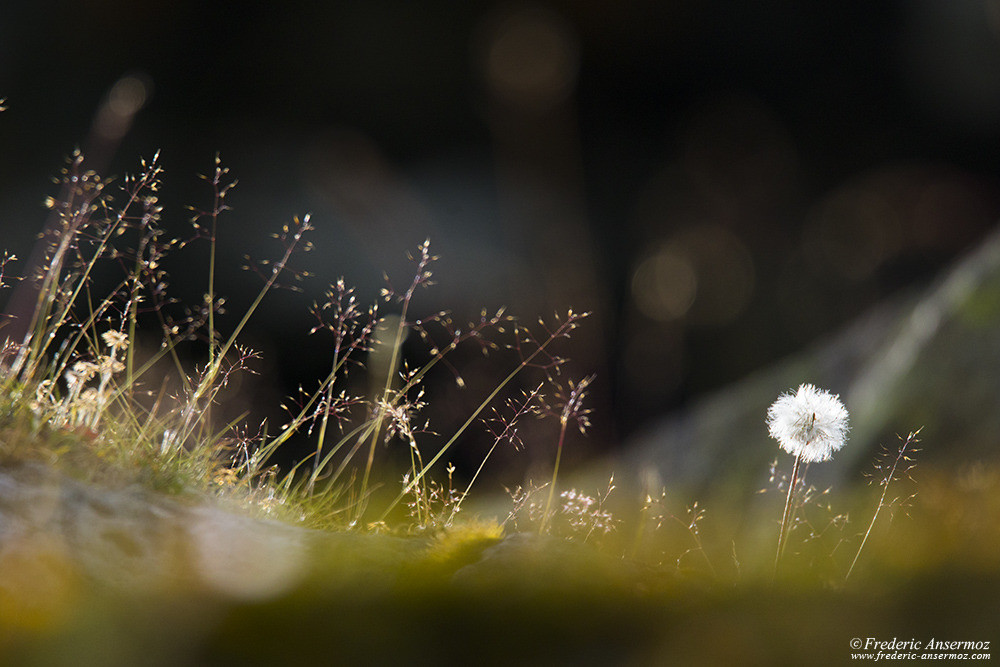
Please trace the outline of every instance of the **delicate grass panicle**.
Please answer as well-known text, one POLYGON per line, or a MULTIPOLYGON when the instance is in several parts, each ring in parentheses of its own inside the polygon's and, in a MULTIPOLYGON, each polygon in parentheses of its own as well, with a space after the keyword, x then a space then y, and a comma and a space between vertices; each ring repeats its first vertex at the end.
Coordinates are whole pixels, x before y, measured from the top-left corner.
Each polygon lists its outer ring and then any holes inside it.
POLYGON ((543 501, 535 498, 547 487, 551 489, 551 483, 537 485, 529 483, 527 487, 520 486, 508 490, 513 506, 500 525, 518 531, 536 530, 544 533, 587 542, 593 542, 606 537, 618 530, 622 522, 608 508, 608 500, 615 488, 613 475, 604 490, 591 495, 574 488, 563 491, 558 495, 560 502, 552 506, 547 499, 543 501))
MULTIPOLYGON (((233 374, 249 370, 257 355, 238 341, 268 294, 279 288, 295 288, 307 274, 294 268, 296 254, 310 250, 311 217, 295 218, 273 235, 281 246, 276 260, 248 261, 246 267, 261 276, 262 286, 239 318, 225 320, 216 272, 216 246, 225 236, 224 218, 235 183, 217 155, 212 173, 204 178, 212 192, 212 205, 206 209, 191 208, 192 235, 186 239, 165 237, 157 195, 162 173, 157 157, 141 162, 139 175, 125 177, 119 190, 87 168, 83 154, 75 152, 58 180, 64 195, 47 200, 58 222, 44 237, 44 261, 21 283, 35 298, 34 312, 22 314, 24 335, 7 336, 0 353, 0 387, 5 401, 29 406, 23 441, 36 441, 43 430, 87 429, 90 450, 104 463, 115 464, 168 488, 209 491, 241 498, 263 512, 322 526, 382 525, 406 499, 411 525, 420 528, 451 525, 495 448, 503 441, 518 442, 517 421, 547 405, 541 384, 486 424, 494 442, 470 482, 456 487, 455 468, 448 464, 446 485, 432 479, 431 472, 519 374, 534 372, 554 379, 565 361, 552 349, 587 316, 570 311, 551 327, 539 320, 540 336, 499 309, 462 323, 447 311, 415 318, 417 291, 432 285, 434 257, 426 240, 412 257, 414 271, 404 290, 396 289, 387 277, 382 297, 388 316, 375 304, 365 308, 343 279, 337 280, 311 309, 318 322, 310 333, 327 333, 331 339, 327 375, 285 403, 290 418, 278 429, 243 427, 244 415, 228 424, 215 425, 212 414, 233 374), (425 416, 425 382, 437 365, 452 373, 459 388, 466 384, 448 356, 466 342, 486 353, 508 349, 512 367, 494 389, 473 402, 476 406, 456 431, 445 438, 433 432, 425 416), (210 251, 204 300, 179 314, 181 306, 168 297, 167 255, 197 242, 207 243, 210 251), (409 462, 401 491, 378 512, 368 509, 386 475, 375 470, 377 445, 402 444, 409 462), (293 438, 313 441, 312 455, 281 472, 272 463, 275 453, 293 438), (404 357, 402 343, 412 331, 426 343, 428 361, 413 368, 404 357), (119 274, 106 297, 98 298, 94 275, 114 275, 119 274), (138 332, 160 328, 160 346, 135 345, 138 332), (350 368, 359 368, 367 382, 346 382, 350 368), (204 361, 191 369, 182 360, 193 353, 204 361), (365 394, 352 388, 375 387, 365 394)), ((587 380, 571 387, 561 414, 560 452, 567 422, 586 423, 586 411, 579 407, 587 380)), ((0 287, 11 287, 8 268, 15 258, 5 253, 0 260, 0 287)), ((564 401, 554 388, 551 401, 564 401)))
POLYGON ((580 433, 585 433, 590 424, 589 418, 590 410, 583 407, 583 402, 587 394, 587 389, 593 380, 594 376, 587 376, 575 384, 571 379, 564 388, 560 383, 550 377, 550 383, 554 386, 553 394, 555 401, 551 405, 543 401, 542 406, 543 412, 558 419, 560 426, 556 457, 553 469, 552 479, 549 485, 549 491, 545 512, 539 528, 540 533, 545 531, 550 516, 551 516, 561 458, 567 430, 570 423, 576 423, 580 433))
POLYGON ((888 497, 889 486, 903 478, 913 479, 910 474, 915 466, 914 455, 919 450, 915 446, 919 441, 918 436, 921 429, 909 433, 906 438, 900 438, 901 444, 895 451, 883 447, 882 455, 876 460, 874 472, 868 476, 871 483, 877 482, 882 489, 875 511, 845 577, 845 581, 849 578, 857 563, 881 511, 885 508, 905 507, 916 495, 888 497))

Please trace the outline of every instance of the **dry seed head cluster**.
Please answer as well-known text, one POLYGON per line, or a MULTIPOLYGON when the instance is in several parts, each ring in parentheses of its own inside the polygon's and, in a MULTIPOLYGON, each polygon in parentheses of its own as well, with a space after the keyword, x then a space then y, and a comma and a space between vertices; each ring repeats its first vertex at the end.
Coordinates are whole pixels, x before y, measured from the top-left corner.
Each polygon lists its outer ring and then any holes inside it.
POLYGON ((96 362, 81 360, 75 362, 63 374, 68 394, 59 400, 53 393, 54 381, 42 380, 36 388, 35 400, 31 401, 31 409, 36 415, 43 416, 53 425, 59 427, 76 427, 84 425, 95 428, 109 400, 109 386, 113 375, 124 370, 124 364, 116 358, 118 352, 127 348, 129 338, 124 334, 114 330, 101 333, 101 338, 110 349, 110 355, 99 355, 96 362), (95 377, 99 377, 99 388, 85 386, 95 377))
POLYGON ((109 330, 100 335, 102 339, 108 347, 115 351, 124 351, 128 345, 128 339, 125 333, 113 330, 109 330))

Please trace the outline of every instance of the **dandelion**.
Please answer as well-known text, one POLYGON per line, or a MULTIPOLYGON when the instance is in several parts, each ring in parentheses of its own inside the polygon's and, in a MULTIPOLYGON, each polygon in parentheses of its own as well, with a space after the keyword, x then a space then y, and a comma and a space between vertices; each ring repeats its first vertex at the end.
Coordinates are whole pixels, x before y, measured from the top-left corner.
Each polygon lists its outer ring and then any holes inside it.
POLYGON ((787 541, 788 532, 794 523, 793 497, 800 480, 799 471, 801 462, 809 463, 829 460, 844 444, 848 430, 848 413, 838 396, 809 384, 801 384, 795 393, 788 392, 780 396, 768 409, 767 420, 769 434, 776 439, 783 450, 795 456, 780 528, 774 570, 776 575, 779 562, 787 541))
POLYGON ((829 460, 833 453, 844 445, 848 429, 848 412, 838 397, 810 384, 801 384, 795 394, 789 392, 781 395, 770 407, 767 414, 767 422, 770 436, 778 441, 782 449, 808 463, 829 460))

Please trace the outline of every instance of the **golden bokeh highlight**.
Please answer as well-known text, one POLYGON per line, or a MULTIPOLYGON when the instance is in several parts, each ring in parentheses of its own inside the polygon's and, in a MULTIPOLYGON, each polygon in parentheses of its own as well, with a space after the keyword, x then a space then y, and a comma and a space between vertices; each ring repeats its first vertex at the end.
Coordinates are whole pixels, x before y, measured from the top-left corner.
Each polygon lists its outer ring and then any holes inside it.
POLYGON ((697 290, 698 278, 694 268, 686 256, 668 245, 662 247, 641 261, 633 273, 631 284, 632 295, 636 306, 645 316, 658 321, 667 321, 684 318, 694 301, 697 290))
POLYGON ((676 233, 640 261, 631 274, 631 295, 634 306, 646 317, 661 322, 684 319, 686 323, 698 326, 721 326, 731 323, 746 309, 753 294, 755 274, 753 260, 745 245, 735 234, 721 226, 704 224, 676 233))
POLYGON ((486 28, 482 46, 485 50, 483 67, 486 80, 492 92, 506 102, 518 107, 545 111, 561 102, 572 92, 577 78, 579 59, 578 37, 569 24, 555 13, 539 7, 528 7, 500 17, 486 28))
POLYGON ((121 139, 131 127, 135 116, 146 104, 152 91, 152 82, 146 75, 136 73, 123 76, 111 88, 96 115, 94 127, 95 132, 106 140, 116 141, 121 139))

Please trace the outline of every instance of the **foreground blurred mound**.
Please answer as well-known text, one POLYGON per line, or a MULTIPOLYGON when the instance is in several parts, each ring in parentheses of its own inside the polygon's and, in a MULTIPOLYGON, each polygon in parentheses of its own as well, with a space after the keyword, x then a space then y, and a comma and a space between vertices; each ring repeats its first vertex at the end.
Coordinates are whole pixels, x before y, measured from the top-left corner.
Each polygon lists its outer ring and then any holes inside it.
POLYGON ((927 499, 889 540, 874 540, 866 571, 848 586, 832 590, 803 570, 773 583, 751 573, 731 582, 694 575, 673 563, 641 563, 570 540, 532 534, 447 533, 420 537, 309 531, 230 512, 211 502, 171 499, 136 487, 110 488, 81 483, 33 463, 0 472, 0 663, 21 665, 356 664, 510 664, 695 665, 839 664, 849 662, 851 638, 987 641, 995 631, 998 589, 996 554, 1000 477, 995 471, 968 482, 958 495, 947 484, 925 483, 927 499))

